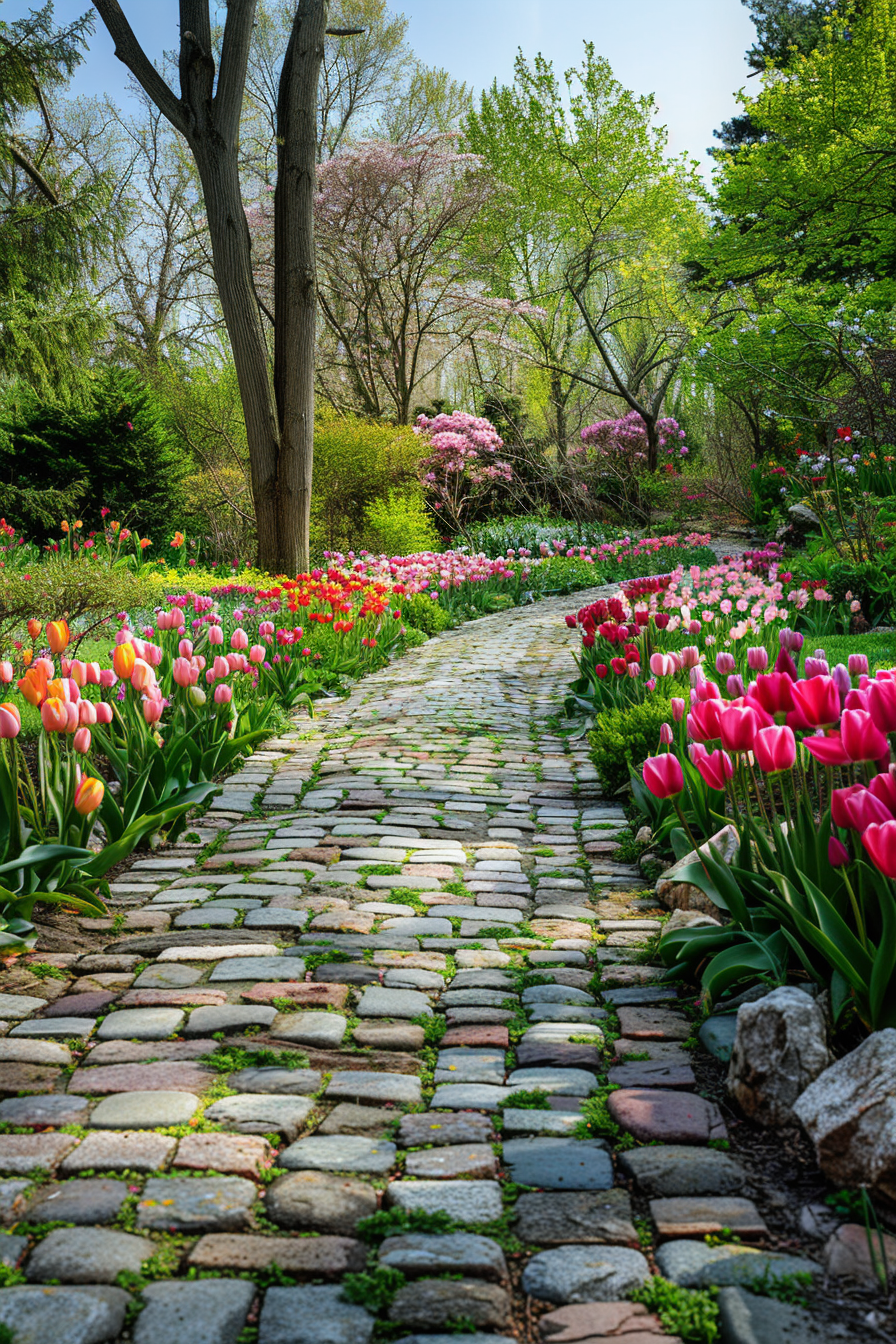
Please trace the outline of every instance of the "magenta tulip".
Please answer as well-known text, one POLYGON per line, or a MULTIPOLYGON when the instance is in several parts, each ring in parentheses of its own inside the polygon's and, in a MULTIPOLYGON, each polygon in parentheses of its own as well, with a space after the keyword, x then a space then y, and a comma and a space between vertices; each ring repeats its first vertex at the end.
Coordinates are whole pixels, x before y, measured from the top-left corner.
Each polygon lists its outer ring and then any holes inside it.
POLYGON ((862 843, 876 867, 887 877, 896 879, 896 819, 880 824, 871 824, 861 836, 862 843))
POLYGON ((844 866, 850 862, 850 856, 849 852, 843 843, 837 838, 833 836, 829 838, 828 847, 828 860, 831 866, 835 868, 844 866))
POLYGON ((833 726, 840 717, 841 709, 839 692, 832 678, 827 675, 820 675, 807 680, 793 681, 792 686, 795 708, 801 712, 804 719, 811 727, 820 728, 833 726))
POLYGON ((710 753, 705 752, 693 762, 704 781, 710 787, 717 790, 724 789, 726 782, 733 776, 734 768, 730 756, 722 750, 717 750, 710 753))
POLYGON ((684 790, 684 779, 681 765, 674 755, 667 753, 646 760, 642 768, 642 778, 649 791, 657 798, 664 799, 676 796, 684 790))
POLYGON ((896 682, 889 680, 875 680, 868 685, 867 690, 869 712, 876 726, 884 733, 896 731, 896 682))
POLYGON ((848 655, 848 671, 851 676, 869 675, 869 664, 867 655, 862 653, 848 655))
POLYGON ((851 760, 844 747, 838 732, 803 738, 803 745, 819 763, 825 766, 837 766, 849 764, 851 760))
POLYGON ((756 764, 764 773, 775 774, 792 768, 796 759, 796 742, 793 732, 789 727, 776 725, 761 729, 756 735, 754 749, 756 764))
POLYGON ((888 753, 888 743, 885 735, 875 724, 870 713, 862 710, 845 710, 841 718, 840 733, 843 746, 850 760, 857 763, 876 761, 888 753))
POLYGON ((747 649, 747 659, 748 667, 751 671, 762 672, 768 667, 769 657, 767 650, 762 646, 754 646, 747 649))
POLYGON ((729 751, 746 752, 753 750, 756 736, 763 724, 757 709, 747 706, 740 707, 732 705, 724 709, 719 720, 720 734, 722 746, 729 751))

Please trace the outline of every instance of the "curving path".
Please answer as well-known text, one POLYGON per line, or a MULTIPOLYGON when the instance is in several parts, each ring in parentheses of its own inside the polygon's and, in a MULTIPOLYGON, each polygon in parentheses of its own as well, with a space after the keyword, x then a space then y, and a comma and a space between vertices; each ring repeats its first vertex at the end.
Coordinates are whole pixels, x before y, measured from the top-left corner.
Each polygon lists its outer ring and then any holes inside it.
MULTIPOLYGON (((600 796, 584 741, 569 743, 553 729, 576 638, 561 617, 598 595, 597 590, 482 619, 428 642, 252 757, 181 845, 136 862, 113 886, 114 920, 82 922, 101 938, 101 954, 35 954, 3 978, 0 1051, 0 1263, 17 1269, 0 1295, 0 1320, 16 1344, 97 1344, 118 1339, 153 1344, 361 1344, 414 1337, 440 1344, 460 1328, 477 1340, 647 1341, 662 1333, 657 1317, 625 1299, 655 1265, 676 1282, 735 1282, 742 1256, 701 1237, 725 1225, 754 1240, 767 1230, 742 1190, 744 1173, 718 1145, 727 1131, 717 1107, 696 1093, 690 1055, 681 1046, 693 1027, 637 953, 658 928, 636 869, 613 859, 625 822, 621 806, 600 796), (581 1114, 584 1098, 608 1081, 620 1088, 590 1110, 591 1134, 581 1114)), ((750 1298, 731 1288, 728 1312, 750 1321, 750 1298)), ((762 1255, 771 1274, 808 1263, 762 1255)))

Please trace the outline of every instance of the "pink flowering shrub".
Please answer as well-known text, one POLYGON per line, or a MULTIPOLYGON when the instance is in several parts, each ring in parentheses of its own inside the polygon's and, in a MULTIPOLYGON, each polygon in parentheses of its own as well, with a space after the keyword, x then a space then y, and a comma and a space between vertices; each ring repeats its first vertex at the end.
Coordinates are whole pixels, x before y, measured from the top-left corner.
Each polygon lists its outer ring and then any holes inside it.
POLYGON ((427 438, 430 451, 421 464, 424 483, 434 497, 433 505, 455 529, 461 530, 463 522, 474 505, 479 502, 494 482, 510 483, 513 474, 510 464, 498 456, 503 441, 489 420, 458 411, 448 414, 442 413, 433 418, 418 416, 414 432, 427 438))

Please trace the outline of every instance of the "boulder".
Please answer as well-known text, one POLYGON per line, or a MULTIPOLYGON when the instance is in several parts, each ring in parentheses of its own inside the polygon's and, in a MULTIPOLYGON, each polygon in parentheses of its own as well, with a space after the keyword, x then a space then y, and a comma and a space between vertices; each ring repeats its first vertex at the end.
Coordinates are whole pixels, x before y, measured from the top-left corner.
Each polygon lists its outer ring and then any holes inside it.
POLYGON ((822 526, 820 519, 810 507, 803 503, 796 503, 787 508, 791 524, 797 531, 821 530, 822 526))
POLYGON ((793 1111, 814 1144, 819 1167, 837 1188, 864 1186, 896 1207, 896 1029, 890 1028, 873 1033, 857 1048, 823 1071, 795 1101, 793 1111))
POLYGON ((749 1118, 767 1128, 789 1123, 794 1119, 793 1105, 804 1091, 827 1068, 829 1061, 825 1018, 817 1003, 806 993, 796 987, 784 986, 773 991, 757 1001, 742 1004, 738 1011, 736 1033, 727 1080, 728 1091, 749 1118))
MULTIPOLYGON (((720 922, 728 922, 727 912, 721 910, 701 891, 694 885, 680 881, 678 875, 684 867, 698 860, 698 852, 694 850, 685 855, 661 875, 657 881, 655 891, 659 903, 672 910, 696 911, 710 915, 720 922)), ((711 845, 726 864, 732 863, 737 855, 740 841, 736 827, 729 824, 714 835, 700 848, 700 853, 710 857, 711 845)))
POLYGON ((664 925, 660 935, 660 942, 669 933, 680 929, 710 927, 714 926, 721 927, 720 920, 709 914, 701 912, 695 909, 676 908, 664 925))

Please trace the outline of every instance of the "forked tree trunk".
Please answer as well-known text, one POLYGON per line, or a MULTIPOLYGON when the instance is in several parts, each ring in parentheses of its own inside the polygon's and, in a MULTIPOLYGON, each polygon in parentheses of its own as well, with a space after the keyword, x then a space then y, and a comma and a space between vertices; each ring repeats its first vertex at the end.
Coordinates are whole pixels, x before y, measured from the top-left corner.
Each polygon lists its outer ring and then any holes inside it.
POLYGON ((172 126, 184 136, 195 160, 202 187, 212 249, 214 276, 230 341, 245 419, 258 537, 258 566, 274 574, 292 574, 308 565, 314 416, 313 386, 316 303, 312 201, 316 187, 316 129, 318 84, 330 0, 298 0, 280 82, 278 101, 278 181, 275 199, 275 350, 273 379, 252 269, 251 242, 241 196, 238 154, 239 130, 248 58, 257 0, 229 0, 216 83, 208 0, 179 0, 181 97, 177 97, 143 52, 117 0, 94 0, 94 5, 114 41, 116 52, 172 126))

